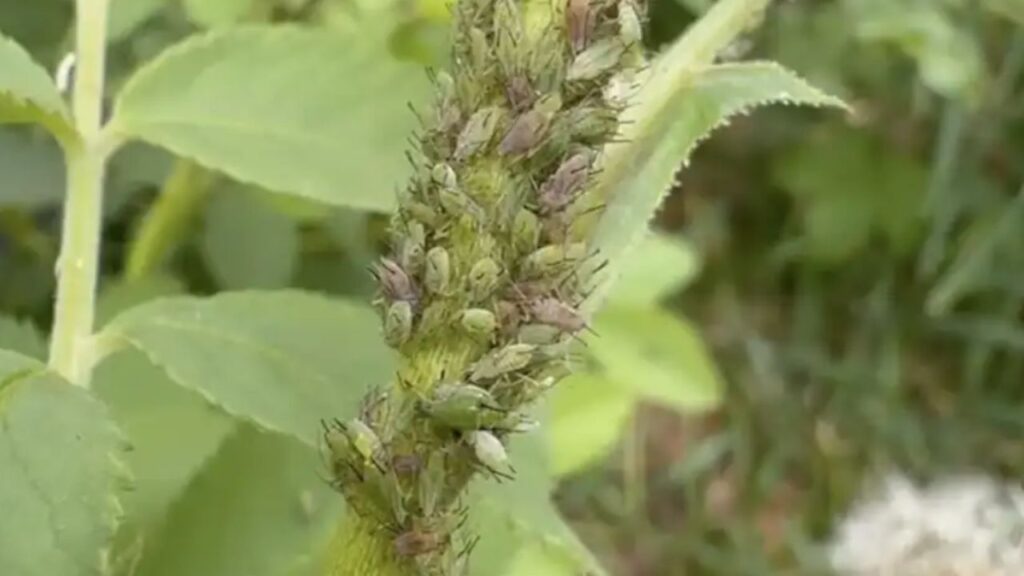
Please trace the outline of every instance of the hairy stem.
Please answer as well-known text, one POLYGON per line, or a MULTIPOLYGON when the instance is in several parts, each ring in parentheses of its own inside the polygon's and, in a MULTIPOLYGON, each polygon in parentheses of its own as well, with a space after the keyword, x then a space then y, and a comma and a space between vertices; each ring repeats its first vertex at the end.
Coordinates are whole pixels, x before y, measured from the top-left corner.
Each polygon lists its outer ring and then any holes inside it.
POLYGON ((70 381, 87 387, 92 363, 91 338, 93 326, 101 231, 102 205, 102 190, 106 160, 111 148, 101 129, 105 66, 106 31, 109 0, 76 0, 77 19, 76 40, 77 67, 73 98, 73 111, 81 142, 66 149, 67 181, 61 249, 57 267, 58 283, 55 319, 51 342, 50 366, 70 381))

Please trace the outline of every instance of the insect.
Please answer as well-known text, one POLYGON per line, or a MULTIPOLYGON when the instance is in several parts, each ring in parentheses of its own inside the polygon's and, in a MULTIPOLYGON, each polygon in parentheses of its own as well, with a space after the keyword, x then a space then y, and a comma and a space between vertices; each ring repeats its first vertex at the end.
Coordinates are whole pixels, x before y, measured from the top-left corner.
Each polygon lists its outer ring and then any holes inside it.
POLYGON ((586 182, 589 172, 592 155, 588 150, 573 155, 560 164, 556 170, 541 186, 538 192, 538 198, 541 214, 545 215, 564 210, 570 204, 575 200, 586 182))
POLYGON ((424 280, 425 287, 432 293, 437 294, 443 294, 447 292, 450 279, 450 257, 448 252, 445 248, 438 246, 432 248, 427 252, 426 257, 424 280))
POLYGON ((464 310, 461 316, 461 324, 466 331, 472 334, 480 336, 490 336, 495 330, 497 326, 497 320, 495 314, 489 310, 476 308, 464 310))
POLYGON ((588 46, 595 27, 597 13, 591 8, 591 0, 568 0, 566 12, 566 25, 573 54, 577 54, 583 51, 588 46))
POLYGON ((468 278, 468 283, 470 290, 470 294, 474 301, 481 301, 491 296, 499 281, 501 273, 501 267, 494 259, 487 257, 476 262, 469 271, 468 278))
POLYGON ((385 315, 384 322, 384 334, 386 342, 393 347, 398 347, 404 344, 410 337, 412 329, 413 317, 413 311, 410 303, 406 301, 395 301, 388 309, 385 315))
POLYGON ((508 454, 501 440, 491 432, 486 430, 476 430, 468 433, 463 437, 472 449, 477 460, 491 475, 500 480, 512 480, 515 471, 508 462, 508 454))
POLYGON ((528 366, 533 359, 536 347, 528 344, 514 343, 499 349, 483 357, 471 367, 470 380, 474 382, 493 379, 508 373, 523 369, 528 366))
POLYGON ((456 161, 463 161, 469 158, 488 145, 492 139, 502 115, 500 109, 493 107, 488 107, 474 113, 460 133, 456 144, 455 157, 456 161))
POLYGON ((379 264, 373 267, 371 272, 379 284, 385 296, 392 301, 405 301, 415 305, 419 299, 419 293, 413 281, 403 268, 396 262, 388 258, 382 258, 379 264))
POLYGON ((544 140, 554 116, 561 108, 562 104, 561 98, 557 93, 544 97, 530 110, 519 115, 512 123, 499 145, 498 149, 500 154, 507 156, 527 154, 532 151, 544 140))
POLYGON ((531 318, 540 323, 555 327, 564 332, 574 333, 586 328, 586 321, 578 310, 556 297, 542 297, 527 303, 526 307, 531 318))
POLYGON ((439 385, 430 398, 420 402, 420 408, 436 422, 452 430, 465 431, 496 426, 502 422, 508 412, 488 391, 472 384, 450 382, 439 385))

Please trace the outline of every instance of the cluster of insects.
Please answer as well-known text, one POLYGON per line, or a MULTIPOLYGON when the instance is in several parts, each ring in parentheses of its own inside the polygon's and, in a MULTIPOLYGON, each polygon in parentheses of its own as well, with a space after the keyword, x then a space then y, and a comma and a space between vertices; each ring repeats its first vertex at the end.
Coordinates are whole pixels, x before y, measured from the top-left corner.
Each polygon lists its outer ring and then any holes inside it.
POLYGON ((375 393, 354 420, 324 423, 324 438, 332 482, 356 510, 390 536, 396 556, 414 562, 424 574, 461 574, 473 540, 454 537, 466 521, 457 497, 468 478, 479 471, 500 481, 514 477, 505 446, 508 436, 534 427, 524 410, 565 372, 569 348, 588 325, 578 307, 587 296, 585 267, 592 272, 601 264, 573 228, 582 216, 601 207, 586 195, 600 169, 600 149, 615 138, 625 97, 642 60, 641 31, 645 14, 641 0, 565 0, 558 15, 539 30, 522 12, 526 3, 515 0, 460 0, 456 5, 456 40, 451 71, 431 73, 439 97, 408 157, 416 170, 393 222, 393 253, 371 270, 379 284, 385 338, 401 355, 413 382, 400 378, 392 397, 375 393), (421 369, 431 362, 442 365, 436 370, 421 369), (460 350, 445 360, 444 350, 460 350))

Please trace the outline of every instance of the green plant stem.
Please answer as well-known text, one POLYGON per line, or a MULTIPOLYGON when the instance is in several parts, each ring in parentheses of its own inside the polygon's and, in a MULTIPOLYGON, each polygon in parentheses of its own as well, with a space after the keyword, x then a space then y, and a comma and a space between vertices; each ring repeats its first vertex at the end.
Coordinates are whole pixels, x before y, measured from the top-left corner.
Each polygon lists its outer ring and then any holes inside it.
POLYGON ((124 272, 126 280, 138 280, 150 274, 167 260, 207 197, 209 189, 209 174, 193 162, 186 160, 179 160, 161 190, 159 195, 141 223, 131 245, 124 272))
POLYGON ((106 29, 109 0, 76 0, 76 47, 77 65, 73 99, 73 111, 81 142, 66 149, 67 185, 60 257, 57 264, 58 284, 54 326, 51 339, 50 367, 74 383, 87 387, 91 365, 91 335, 94 321, 102 213, 102 190, 106 159, 111 149, 102 131, 102 107, 105 70, 106 29))

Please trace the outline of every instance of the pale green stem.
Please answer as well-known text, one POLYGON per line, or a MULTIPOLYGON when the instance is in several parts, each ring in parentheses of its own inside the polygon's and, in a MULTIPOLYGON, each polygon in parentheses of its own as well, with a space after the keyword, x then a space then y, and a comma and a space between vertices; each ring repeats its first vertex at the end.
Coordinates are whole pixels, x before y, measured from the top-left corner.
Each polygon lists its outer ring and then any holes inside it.
POLYGON ((209 188, 209 173, 189 160, 179 160, 153 205, 146 214, 132 242, 125 267, 125 279, 138 280, 148 275, 165 263, 194 219, 206 199, 209 188))
POLYGON ((101 231, 102 191, 106 160, 111 148, 101 131, 107 19, 109 0, 76 0, 76 48, 77 62, 72 109, 81 141, 66 149, 67 181, 61 249, 57 267, 58 284, 54 326, 51 339, 50 367, 77 385, 87 386, 92 363, 91 338, 93 326, 101 231))

